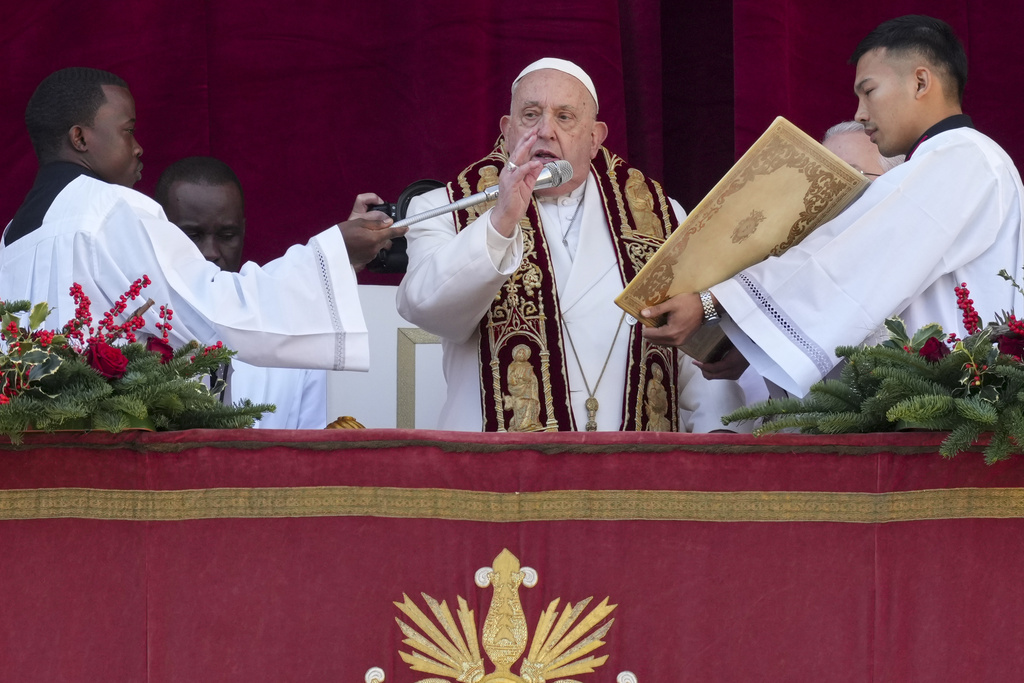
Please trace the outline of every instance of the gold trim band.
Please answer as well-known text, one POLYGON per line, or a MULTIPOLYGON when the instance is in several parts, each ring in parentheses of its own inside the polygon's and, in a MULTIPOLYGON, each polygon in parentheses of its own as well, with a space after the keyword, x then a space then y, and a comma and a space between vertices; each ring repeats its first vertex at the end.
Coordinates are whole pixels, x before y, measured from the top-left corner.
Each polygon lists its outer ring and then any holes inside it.
POLYGON ((77 518, 134 521, 167 521, 222 518, 368 517, 440 519, 501 523, 510 522, 581 520, 594 521, 805 522, 882 523, 937 519, 1024 518, 1024 488, 957 488, 884 493, 743 491, 729 492, 622 490, 572 490, 516 493, 502 493, 449 489, 330 486, 326 487, 237 488, 161 491, 71 488, 0 490, 0 520, 77 518))

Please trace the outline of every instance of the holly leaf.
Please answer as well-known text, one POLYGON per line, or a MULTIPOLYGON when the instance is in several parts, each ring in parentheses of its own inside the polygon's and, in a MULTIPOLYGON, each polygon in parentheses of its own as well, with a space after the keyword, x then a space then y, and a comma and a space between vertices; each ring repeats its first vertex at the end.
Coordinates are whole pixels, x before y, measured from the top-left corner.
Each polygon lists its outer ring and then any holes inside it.
POLYGON ((917 330, 911 339, 910 346, 916 350, 921 348, 929 338, 936 337, 939 341, 943 341, 945 336, 942 327, 937 323, 930 323, 917 330))
POLYGON ((897 317, 890 317, 885 322, 885 328, 889 331, 891 340, 895 342, 901 347, 909 345, 909 338, 904 321, 897 317))
POLYGON ((46 302, 41 302, 32 307, 29 317, 29 329, 34 331, 40 327, 49 315, 50 309, 46 302))
POLYGON ((9 329, 12 322, 17 326, 20 322, 19 318, 12 314, 8 313, 3 315, 2 320, 2 334, 5 339, 9 341, 13 341, 18 337, 20 330, 17 332, 13 332, 9 329))

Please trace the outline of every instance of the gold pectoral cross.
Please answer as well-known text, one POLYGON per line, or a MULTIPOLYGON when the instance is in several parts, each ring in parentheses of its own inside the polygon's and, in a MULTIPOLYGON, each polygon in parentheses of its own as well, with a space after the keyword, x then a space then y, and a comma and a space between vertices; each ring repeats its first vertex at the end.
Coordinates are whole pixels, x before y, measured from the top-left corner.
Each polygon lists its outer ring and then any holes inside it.
POLYGON ((599 405, 597 399, 592 396, 586 400, 585 405, 588 415, 588 420, 586 424, 586 431, 597 431, 596 415, 599 405))

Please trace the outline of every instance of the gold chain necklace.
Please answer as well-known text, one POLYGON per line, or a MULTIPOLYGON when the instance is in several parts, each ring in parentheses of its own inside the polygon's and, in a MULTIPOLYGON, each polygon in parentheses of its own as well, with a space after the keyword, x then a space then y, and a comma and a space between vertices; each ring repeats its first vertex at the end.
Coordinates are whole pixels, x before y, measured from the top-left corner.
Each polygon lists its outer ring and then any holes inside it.
POLYGON ((613 337, 612 342, 593 391, 592 392, 576 350, 567 324, 563 321, 563 327, 584 382, 588 395, 585 405, 588 415, 588 420, 585 427, 586 431, 597 431, 596 415, 599 405, 595 395, 607 367, 625 316, 625 312, 623 312, 613 337))

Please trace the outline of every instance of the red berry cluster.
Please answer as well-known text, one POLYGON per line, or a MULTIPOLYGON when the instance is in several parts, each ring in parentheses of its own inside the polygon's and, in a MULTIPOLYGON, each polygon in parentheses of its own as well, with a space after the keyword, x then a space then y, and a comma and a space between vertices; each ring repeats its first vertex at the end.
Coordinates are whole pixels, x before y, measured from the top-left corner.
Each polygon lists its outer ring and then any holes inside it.
POLYGON ((5 378, 3 388, 0 392, 0 404, 4 404, 9 403, 10 399, 20 394, 28 385, 28 372, 26 372, 24 377, 17 376, 5 378))
POLYGON ((169 335, 169 333, 173 328, 170 322, 173 318, 173 310, 164 305, 161 305, 159 311, 159 316, 163 322, 161 323, 156 323, 155 327, 162 331, 162 338, 167 342, 169 335))
POLYGON ((38 330, 33 332, 31 336, 33 340, 37 341, 42 348, 47 348, 52 342, 56 335, 53 331, 47 330, 38 330))
POLYGON ((955 287, 954 290, 957 296, 957 305, 963 312, 963 321, 965 329, 969 335, 977 332, 980 328, 981 319, 974 307, 973 299, 970 299, 970 293, 965 282, 958 287, 955 287))
POLYGON ((104 313, 95 331, 90 327, 90 334, 89 343, 105 342, 110 343, 123 336, 130 343, 136 341, 135 331, 142 328, 145 324, 143 316, 134 316, 123 323, 117 324, 114 320, 126 310, 128 301, 137 299, 144 288, 148 286, 151 282, 148 276, 144 275, 138 279, 129 287, 128 291, 121 295, 110 310, 104 313))
POLYGON ((67 322, 63 329, 65 336, 70 340, 76 340, 81 343, 85 343, 83 329, 88 329, 91 335, 92 331, 91 324, 92 320, 91 311, 91 302, 89 298, 78 283, 74 283, 70 289, 70 293, 76 305, 75 313, 73 318, 67 322))
POLYGON ((982 379, 981 374, 988 370, 988 365, 981 365, 980 367, 975 363, 969 362, 965 364, 964 369, 973 372, 974 374, 969 383, 974 386, 980 386, 982 383, 982 379))

